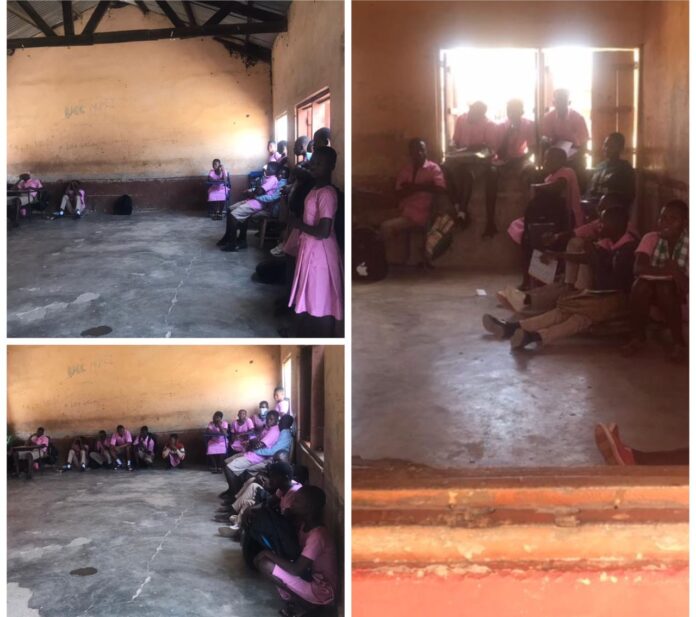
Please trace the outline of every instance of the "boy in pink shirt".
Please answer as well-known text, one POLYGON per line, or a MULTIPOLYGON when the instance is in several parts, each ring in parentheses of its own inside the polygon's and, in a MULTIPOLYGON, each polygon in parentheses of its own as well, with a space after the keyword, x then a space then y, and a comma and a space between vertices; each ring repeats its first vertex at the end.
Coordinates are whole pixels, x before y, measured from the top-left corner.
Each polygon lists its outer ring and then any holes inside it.
POLYGON ((261 401, 258 406, 258 413, 253 416, 252 419, 255 429, 260 432, 265 426, 266 416, 269 410, 269 405, 267 401, 261 401))
POLYGON ((661 211, 656 232, 650 232, 643 237, 637 248, 634 270, 637 277, 630 294, 630 307, 632 330, 632 339, 623 349, 624 355, 632 355, 643 349, 646 343, 646 328, 653 307, 659 309, 660 317, 665 320, 671 334, 671 345, 668 356, 672 361, 679 362, 688 358, 688 352, 684 335, 682 319, 684 313, 683 306, 688 302, 689 281, 688 252, 688 206, 682 201, 676 200, 668 203, 661 211))
POLYGON ((281 386, 277 386, 274 390, 273 396, 276 403, 274 407, 275 410, 279 415, 281 417, 290 411, 290 402, 288 398, 286 398, 285 389, 281 386))
POLYGON ((133 442, 134 459, 137 466, 148 467, 153 464, 155 453, 155 440, 149 432, 148 426, 143 426, 133 442))
POLYGON ((432 216, 434 194, 446 194, 446 185, 443 173, 439 165, 428 159, 426 142, 422 139, 414 138, 409 141, 408 150, 410 161, 398 174, 396 182, 396 195, 399 202, 399 216, 384 221, 380 226, 380 232, 384 240, 388 263, 402 263, 404 254, 406 257, 405 263, 423 263, 425 244, 425 231, 432 216), (401 248, 395 245, 400 235, 404 243, 401 248))
POLYGON ((22 449, 13 448, 12 455, 15 464, 15 468, 19 474, 20 468, 20 460, 25 460, 27 463, 27 479, 32 479, 32 470, 38 470, 39 466, 38 461, 48 456, 48 448, 50 441, 46 435, 43 427, 39 427, 35 433, 30 435, 22 449), (33 447, 27 451, 27 447, 33 447))
POLYGON ((113 462, 110 450, 110 439, 105 431, 100 430, 98 436, 90 453, 90 458, 97 466, 104 467, 111 467, 113 462))
POLYGON ((111 456, 115 462, 114 465, 114 470, 123 469, 123 464, 122 459, 125 453, 127 464, 127 471, 134 471, 131 463, 132 455, 132 446, 133 440, 130 432, 122 425, 118 425, 116 432, 112 434, 109 444, 109 448, 111 456))
POLYGON ((245 471, 251 471, 256 468, 260 468, 270 456, 262 456, 253 451, 264 448, 271 448, 278 440, 280 436, 279 415, 275 410, 270 410, 266 416, 266 424, 264 428, 257 439, 251 440, 247 445, 247 452, 233 455, 225 460, 225 466, 223 469, 231 488, 235 484, 234 477, 240 475, 245 471))
POLYGON ((63 467, 63 471, 69 471, 73 465, 77 466, 79 463, 80 469, 83 473, 86 469, 87 456, 89 452, 89 447, 86 439, 79 436, 74 439, 68 452, 66 463, 63 467))
MULTIPOLYGON (((20 175, 20 179, 16 186, 17 189, 24 191, 28 189, 39 189, 43 188, 42 184, 38 178, 32 178, 30 173, 27 172, 20 175)), ((26 205, 35 201, 38 196, 38 191, 29 190, 28 192, 24 192, 19 195, 21 205, 26 205)))
POLYGON ((167 469, 180 469, 186 456, 185 447, 178 439, 178 434, 171 434, 167 443, 163 449, 162 458, 166 460, 167 469))
POLYGON ((61 203, 60 210, 76 218, 81 218, 86 209, 85 198, 85 191, 80 188, 80 183, 77 181, 71 181, 66 188, 61 203))

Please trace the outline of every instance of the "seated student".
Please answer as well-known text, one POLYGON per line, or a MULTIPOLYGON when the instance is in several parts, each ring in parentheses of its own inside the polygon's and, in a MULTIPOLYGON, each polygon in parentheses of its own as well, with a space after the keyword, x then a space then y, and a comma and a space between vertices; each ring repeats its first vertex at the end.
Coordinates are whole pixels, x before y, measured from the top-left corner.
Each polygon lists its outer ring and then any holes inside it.
POLYGON ((507 120, 497 126, 497 135, 495 139, 495 154, 486 173, 486 204, 487 222, 483 237, 493 237, 497 232, 495 221, 495 207, 497 199, 499 179, 502 174, 514 174, 521 182, 524 171, 532 166, 530 159, 533 154, 536 143, 536 130, 534 122, 523 117, 524 109, 523 102, 517 98, 507 102, 507 120))
POLYGON ((79 181, 74 180, 69 183, 66 188, 61 202, 60 209, 61 214, 65 213, 72 216, 77 219, 81 218, 86 211, 85 196, 85 192, 82 188, 81 190, 79 181))
POLYGON ((168 440, 163 449, 162 457, 166 462, 167 469, 181 469, 186 456, 185 448, 178 438, 178 434, 175 433, 170 435, 168 440))
POLYGON ((118 425, 116 432, 112 434, 109 443, 109 449, 111 456, 114 461, 114 470, 123 469, 123 464, 122 459, 125 453, 127 464, 127 471, 133 471, 132 462, 132 444, 133 442, 131 433, 125 429, 123 425, 118 425))
POLYGON ((618 132, 608 134, 603 143, 603 151, 605 159, 598 164, 593 173, 585 198, 593 205, 597 205, 601 197, 610 193, 622 196, 628 208, 634 202, 636 190, 636 181, 634 169, 628 161, 620 158, 625 146, 625 136, 618 132))
MULTIPOLYGON (((317 129, 314 134, 312 140, 312 154, 317 148, 326 147, 331 147, 331 133, 330 129, 326 127, 324 127, 317 129)), ((310 152, 309 147, 307 152, 310 152)))
POLYGON ((50 441, 43 427, 39 427, 36 432, 30 435, 25 442, 24 446, 37 446, 28 451, 25 450, 21 451, 15 448, 12 451, 15 467, 18 473, 20 469, 20 460, 25 460, 27 463, 27 479, 32 479, 32 472, 39 469, 39 461, 48 458, 48 449, 50 441))
POLYGON ((254 428, 258 431, 261 431, 265 426, 266 420, 266 416, 269 410, 269 405, 267 401, 261 401, 258 406, 258 413, 252 416, 252 420, 254 424, 254 428))
POLYGON ((139 433, 133 441, 134 461, 137 467, 148 467, 153 464, 155 455, 155 438, 151 435, 147 426, 142 426, 139 433))
POLYGON ((247 411, 244 409, 240 409, 237 418, 230 426, 231 437, 233 441, 230 448, 237 453, 241 453, 245 451, 250 437, 254 436, 254 423, 251 419, 247 417, 247 411))
POLYGON ((77 468, 78 463, 82 473, 86 470, 86 464, 89 451, 89 447, 85 438, 78 436, 73 441, 67 455, 66 463, 63 467, 63 471, 69 471, 74 464, 77 468))
POLYGON ((630 307, 632 330, 632 339, 623 349, 624 355, 631 355, 638 352, 646 345, 646 329, 652 308, 656 307, 669 328, 672 340, 669 356, 673 361, 681 361, 688 358, 688 352, 683 330, 682 316, 685 312, 682 308, 687 304, 689 285, 689 264, 688 207, 684 202, 676 200, 668 203, 661 211, 656 231, 647 233, 642 239, 636 250, 634 271, 637 277, 630 294, 630 307))
POLYGON ((91 461, 99 467, 103 467, 107 468, 112 466, 113 462, 110 450, 110 440, 105 431, 100 430, 89 455, 91 461))
POLYGON ((288 141, 282 140, 277 143, 277 151, 280 157, 277 161, 282 168, 287 166, 287 153, 288 141))
POLYGON ((261 575, 276 584, 279 593, 286 602, 286 607, 281 611, 281 615, 288 617, 303 615, 319 606, 326 606, 334 604, 338 586, 338 568, 336 546, 328 530, 322 522, 326 496, 323 490, 314 486, 305 486, 295 493, 293 502, 285 514, 296 522, 301 549, 300 557, 294 561, 289 561, 267 550, 261 551, 254 560, 254 564, 261 575))
POLYGON ((226 230, 224 235, 217 243, 221 250, 227 252, 234 252, 247 247, 246 236, 249 218, 263 210, 266 202, 272 203, 280 199, 281 195, 277 174, 281 171, 277 162, 269 162, 264 169, 263 181, 260 186, 255 189, 247 191, 245 199, 230 206, 226 215, 226 230))
POLYGON ((22 191, 18 197, 22 206, 24 206, 37 201, 39 196, 38 190, 29 190, 32 189, 40 189, 44 187, 38 178, 32 178, 30 172, 26 172, 19 175, 19 180, 14 187, 21 191, 22 191))
POLYGON ((268 156, 267 162, 274 162, 278 163, 282 158, 282 154, 278 153, 277 145, 275 141, 272 140, 268 142, 267 148, 268 156))
POLYGON ((230 187, 229 175, 219 159, 214 159, 212 163, 213 167, 208 175, 208 215, 214 220, 222 220, 222 213, 229 195, 230 187))
POLYGON ((222 473, 225 459, 228 453, 228 444, 229 424, 223 420, 223 412, 217 410, 213 416, 212 422, 207 425, 205 436, 207 439, 207 448, 206 452, 208 461, 208 465, 210 473, 222 473))
POLYGON ((425 231, 432 217, 433 195, 446 193, 446 184, 442 169, 435 162, 428 159, 426 142, 422 139, 414 138, 409 141, 408 150, 410 161, 398 174, 396 184, 396 195, 399 201, 400 216, 384 221, 380 226, 380 232, 384 240, 388 263, 400 261, 394 256, 394 244, 400 235, 407 244, 406 263, 422 263, 425 255, 425 231), (412 233, 422 230, 422 234, 412 233))
POLYGON ((334 335, 337 321, 343 321, 343 273, 342 260, 335 232, 335 219, 338 208, 338 193, 331 183, 331 176, 336 164, 336 151, 329 147, 317 147, 310 163, 310 172, 314 180, 314 186, 306 196, 302 220, 289 214, 288 227, 299 231, 299 247, 288 306, 294 309, 296 316, 296 336, 329 337, 334 335))
POLYGON ((290 400, 286 396, 285 389, 281 386, 279 386, 274 389, 273 397, 275 402, 274 410, 278 413, 280 417, 290 412, 290 400))
POLYGON ((310 161, 314 150, 314 140, 312 139, 308 142, 307 147, 307 161, 310 161))
POLYGON ((590 137, 585 120, 582 115, 570 107, 570 96, 567 89, 556 89, 553 94, 553 100, 554 108, 544 115, 541 124, 542 143, 546 146, 560 145, 565 142, 572 144, 572 148, 567 152, 568 158, 568 164, 576 173, 580 185, 584 187, 585 181, 584 172, 586 168, 586 160, 587 144, 590 137))
POLYGON ((682 465, 689 466, 689 447, 667 451, 642 451, 626 446, 620 438, 618 426, 613 422, 608 425, 599 424, 595 427, 595 442, 606 463, 610 465, 624 466, 629 465, 654 465, 661 466, 682 465))
POLYGON ((600 240, 595 243, 588 242, 584 253, 573 253, 553 254, 566 260, 589 264, 593 273, 593 288, 577 294, 572 294, 559 299, 556 309, 515 323, 497 319, 491 315, 485 315, 483 321, 484 328, 500 338, 510 338, 511 349, 521 349, 532 343, 548 344, 587 330, 594 324, 605 322, 626 315, 628 307, 628 297, 633 281, 633 267, 634 253, 638 243, 634 235, 628 231, 628 214, 624 208, 611 208, 604 212, 601 219, 600 240))
MULTIPOLYGON (((490 166, 491 157, 496 147, 497 137, 497 129, 495 124, 486 117, 487 105, 481 101, 476 101, 469 106, 469 111, 459 116, 456 121, 452 141, 443 167, 447 175, 447 187, 451 200, 458 212, 458 216, 465 228, 470 222, 469 204, 476 180, 486 174, 490 166)), ((489 228, 495 223, 489 218, 485 227, 489 228)))

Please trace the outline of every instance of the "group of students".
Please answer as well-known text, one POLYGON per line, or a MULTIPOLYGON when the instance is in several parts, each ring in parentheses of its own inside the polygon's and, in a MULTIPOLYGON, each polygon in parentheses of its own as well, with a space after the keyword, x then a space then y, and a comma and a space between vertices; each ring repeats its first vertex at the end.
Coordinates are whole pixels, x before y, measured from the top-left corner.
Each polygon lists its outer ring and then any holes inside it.
MULTIPOLYGON (((39 178, 32 177, 31 172, 25 172, 19 175, 19 180, 9 188, 11 199, 17 200, 20 208, 36 207, 44 212, 48 209, 50 198, 39 178)), ((67 215, 79 220, 86 212, 86 194, 79 180, 72 180, 66 186, 63 193, 59 209, 52 213, 46 213, 47 218, 53 219, 67 215)))
POLYGON ((297 164, 289 166, 286 142, 268 142, 268 159, 258 183, 244 193, 243 200, 225 206, 229 196, 229 175, 217 158, 207 179, 210 183, 208 197, 213 218, 225 218, 225 233, 216 243, 224 252, 235 252, 247 248, 247 229, 250 218, 264 211, 284 226, 278 245, 270 251, 271 269, 267 259, 260 263, 256 275, 263 282, 269 271, 281 272, 280 279, 286 287, 275 311, 280 315, 287 309, 295 313, 294 329, 285 334, 302 337, 329 337, 337 335, 338 323, 343 321, 343 275, 341 241, 343 225, 342 195, 332 182, 332 175, 336 165, 337 153, 331 146, 331 135, 328 128, 322 128, 315 132, 312 141, 303 135, 294 142, 293 151, 297 164))
POLYGON ((240 410, 235 421, 227 423, 222 412, 216 412, 206 430, 208 462, 211 473, 224 473, 228 488, 220 494, 221 504, 214 516, 214 521, 227 524, 218 530, 221 536, 241 543, 246 564, 274 583, 286 604, 280 613, 288 617, 299 616, 316 607, 335 603, 338 584, 338 568, 335 544, 323 522, 323 513, 326 497, 322 489, 308 484, 306 467, 290 464, 293 447, 294 418, 283 387, 274 390, 275 407, 271 409, 266 401, 260 401, 257 413, 250 418, 245 410, 240 410))

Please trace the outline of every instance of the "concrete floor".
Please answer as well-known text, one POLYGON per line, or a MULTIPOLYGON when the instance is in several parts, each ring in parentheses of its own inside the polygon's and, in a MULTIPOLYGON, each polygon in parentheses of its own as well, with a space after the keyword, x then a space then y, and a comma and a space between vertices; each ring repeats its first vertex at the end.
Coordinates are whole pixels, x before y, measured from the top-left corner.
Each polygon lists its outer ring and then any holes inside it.
POLYGON ((8 232, 8 337, 79 337, 84 330, 105 325, 113 330, 106 337, 277 337, 281 323, 273 317, 274 300, 281 294, 281 287, 253 283, 250 278, 264 254, 257 248, 258 238, 250 232, 250 249, 236 253, 223 253, 214 245, 224 232, 224 223, 189 213, 138 210, 131 218, 92 213, 79 221, 59 219, 51 222, 37 217, 8 232))
POLYGON ((273 586, 245 567, 239 544, 216 535, 219 524, 212 521, 213 512, 220 503, 216 495, 223 489, 224 480, 203 470, 123 472, 104 471, 72 472, 61 474, 48 470, 30 482, 11 479, 8 483, 8 615, 51 617, 165 617, 275 617, 282 603, 273 586), (97 573, 84 576, 69 573, 79 568, 95 568, 97 573))
POLYGON ((617 422, 626 442, 641 449, 664 449, 688 446, 688 367, 668 364, 656 342, 640 358, 626 359, 616 351, 622 339, 581 336, 541 350, 510 353, 509 343, 496 341, 481 328, 481 315, 487 311, 503 318, 511 314, 496 305, 495 292, 518 281, 518 277, 437 269, 432 272, 400 271, 380 283, 353 285, 353 455, 368 459, 401 459, 437 467, 500 466, 575 466, 604 464, 593 442, 593 428, 596 422, 617 422), (485 289, 487 296, 478 296, 476 289, 485 289))

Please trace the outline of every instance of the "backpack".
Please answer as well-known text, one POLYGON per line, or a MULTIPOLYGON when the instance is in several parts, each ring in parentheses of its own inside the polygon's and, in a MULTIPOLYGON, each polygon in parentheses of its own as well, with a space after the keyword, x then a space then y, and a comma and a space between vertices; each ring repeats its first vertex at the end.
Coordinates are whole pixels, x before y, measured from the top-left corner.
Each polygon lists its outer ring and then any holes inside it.
POLYGON ((123 195, 117 199, 114 206, 113 213, 115 215, 131 215, 133 210, 133 205, 132 198, 128 195, 123 195))

